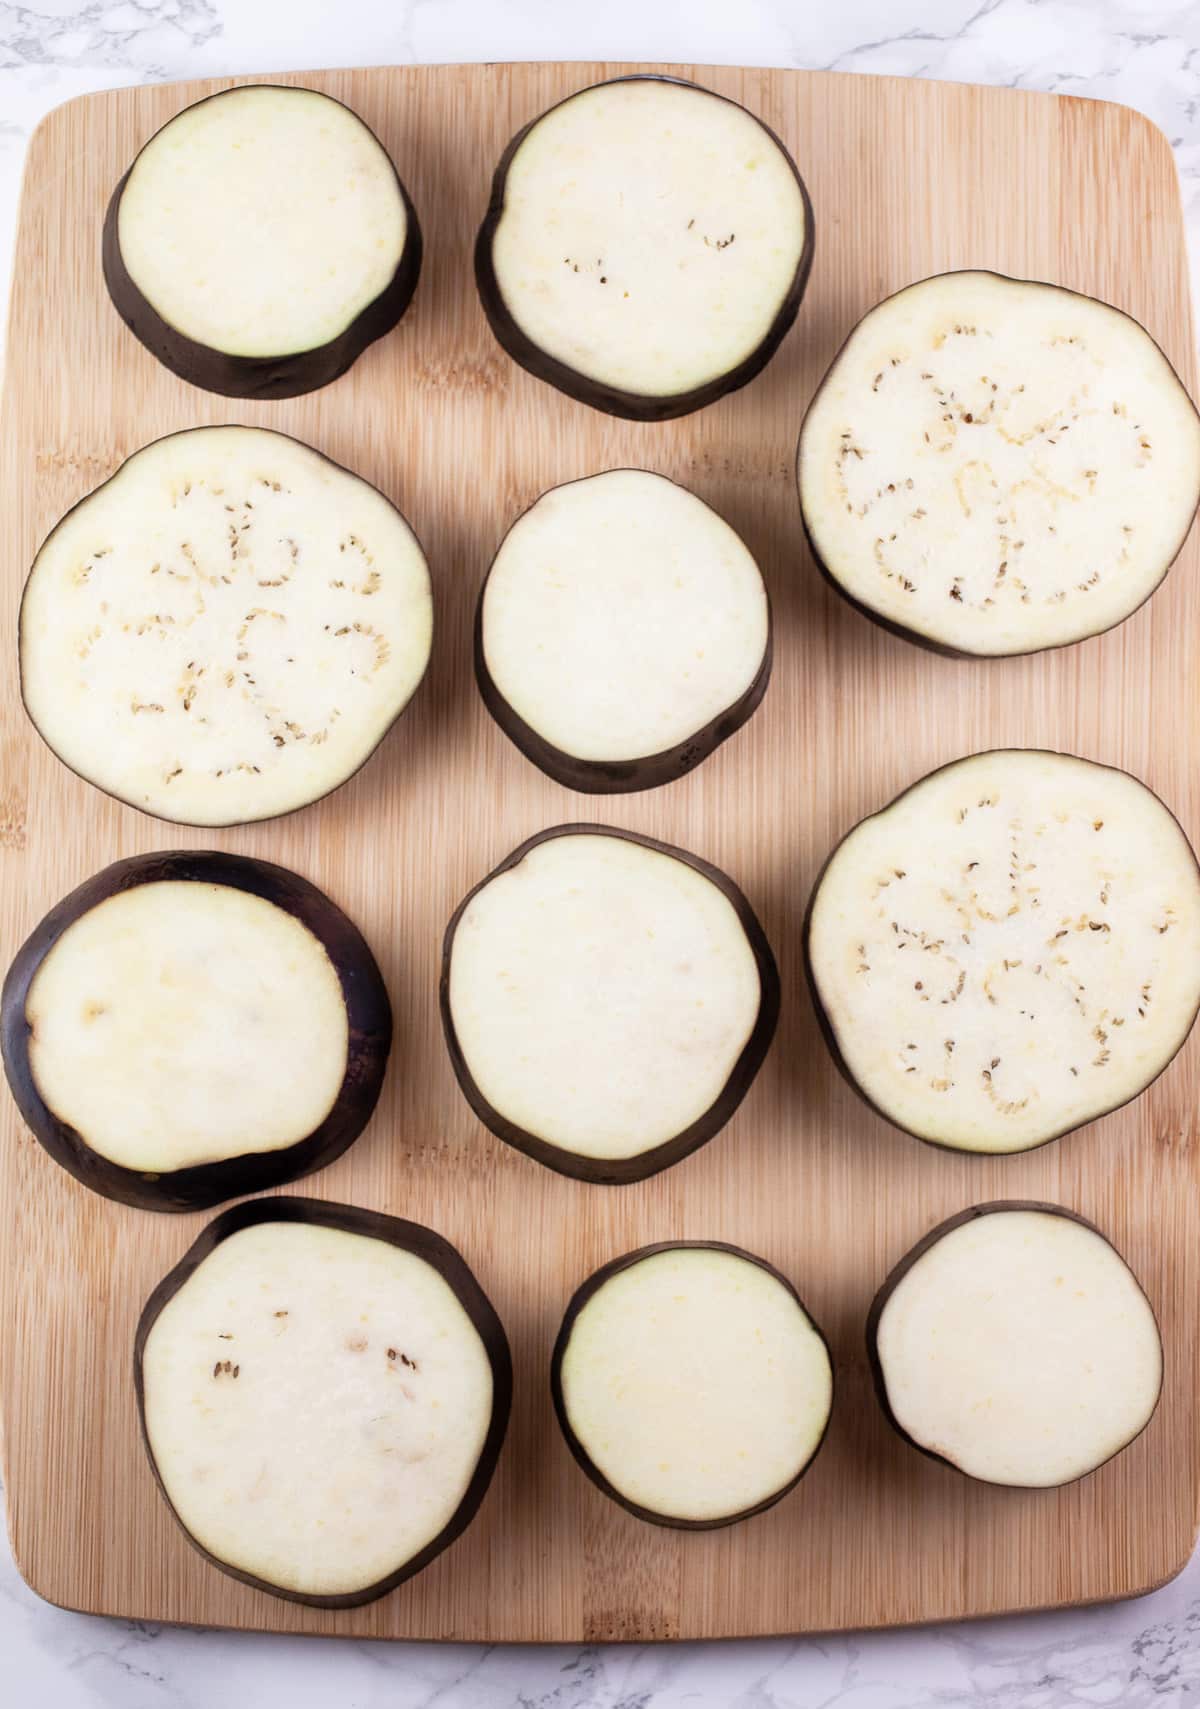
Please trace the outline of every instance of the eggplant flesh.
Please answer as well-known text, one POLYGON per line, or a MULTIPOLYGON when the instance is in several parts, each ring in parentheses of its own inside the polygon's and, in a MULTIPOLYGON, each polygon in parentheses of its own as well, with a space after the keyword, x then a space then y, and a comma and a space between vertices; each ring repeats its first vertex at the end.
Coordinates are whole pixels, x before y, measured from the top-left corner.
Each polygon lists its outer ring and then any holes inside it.
POLYGON ((113 194, 105 224, 102 259, 112 303, 138 339, 173 372, 199 387, 236 397, 283 398, 310 391, 340 376, 372 341, 390 330, 406 310, 417 284, 423 245, 415 211, 388 155, 368 127, 345 105, 313 90, 254 84, 217 93, 183 110, 148 141, 113 194))
POLYGON ((524 753, 559 782, 602 793, 651 787, 684 774, 745 722, 763 698, 770 670, 770 612, 760 570, 738 534, 701 500, 659 474, 623 468, 569 483, 545 494, 513 525, 496 555, 480 597, 476 674, 489 709, 524 753))
POLYGON ((779 1005, 778 973, 762 929, 742 894, 723 873, 685 852, 639 835, 600 826, 570 824, 540 834, 519 848, 463 901, 446 931, 441 992, 443 1022, 453 1067, 476 1114, 500 1138, 564 1173, 603 1183, 642 1179, 693 1151, 726 1124, 752 1082, 773 1036, 779 1005))
POLYGON ((934 1230, 892 1272, 872 1307, 867 1340, 880 1398, 893 1425, 915 1447, 981 1481, 1027 1488, 1055 1487, 1099 1468, 1141 1433, 1156 1408, 1162 1381, 1162 1344, 1153 1310, 1133 1273, 1107 1239, 1087 1221, 1057 1206, 999 1202, 967 1210, 934 1230))
POLYGON ((956 272, 912 284, 871 310, 852 332, 809 407, 800 437, 798 469, 802 513, 816 557, 835 587, 871 617, 942 650, 980 656, 1013 655, 1076 642, 1119 624, 1152 594, 1180 549, 1200 498, 1200 417, 1163 352, 1136 321, 1107 304, 1058 287, 984 272, 956 272))
POLYGON ((322 1607, 351 1607, 372 1600, 422 1568, 467 1526, 482 1500, 498 1459, 511 1401, 511 1362, 504 1331, 483 1291, 455 1249, 427 1228, 379 1214, 310 1200, 281 1198, 240 1205, 215 1221, 147 1302, 136 1336, 135 1373, 143 1436, 157 1482, 187 1536, 213 1564, 261 1590, 322 1607))
POLYGON ((83 1184, 111 1198, 149 1210, 190 1210, 277 1184, 330 1163, 352 1143, 372 1116, 384 1075, 393 1028, 386 989, 370 949, 350 920, 312 884, 280 867, 228 854, 172 852, 135 857, 104 870, 56 905, 19 951, 6 978, 1 1006, 4 1069, 20 1111, 44 1149, 83 1184))
POLYGON ((561 1427, 578 1462, 600 1489, 640 1518, 682 1528, 711 1528, 749 1517, 777 1502, 804 1475, 823 1439, 832 1407, 833 1375, 827 1346, 790 1283, 761 1259, 722 1243, 683 1242, 646 1248, 610 1263, 581 1287, 568 1307, 552 1359, 552 1390, 561 1427))
POLYGON ((831 857, 812 898, 807 936, 808 969, 831 1042, 853 1085, 887 1118, 914 1135, 951 1149, 1014 1153, 1042 1144, 1123 1104, 1143 1091, 1181 1048, 1200 1005, 1200 879, 1195 856, 1176 820, 1157 797, 1127 773, 1070 756, 1033 750, 998 750, 959 760, 930 775, 850 832, 831 857))
POLYGON ((661 420, 687 413, 746 383, 765 366, 795 318, 812 261, 812 214, 804 184, 779 138, 740 105, 694 85, 660 76, 634 76, 586 88, 540 116, 515 138, 500 163, 476 251, 476 274, 483 306, 499 342, 527 369, 585 403, 628 418, 661 420))
POLYGON ((336 788, 362 765, 413 695, 427 666, 433 634, 430 578, 423 552, 403 517, 375 488, 296 440, 262 429, 227 426, 184 431, 147 445, 63 518, 37 553, 22 599, 19 641, 22 692, 27 712, 53 752, 78 774, 121 800, 159 817, 198 826, 243 823, 295 810, 336 788))

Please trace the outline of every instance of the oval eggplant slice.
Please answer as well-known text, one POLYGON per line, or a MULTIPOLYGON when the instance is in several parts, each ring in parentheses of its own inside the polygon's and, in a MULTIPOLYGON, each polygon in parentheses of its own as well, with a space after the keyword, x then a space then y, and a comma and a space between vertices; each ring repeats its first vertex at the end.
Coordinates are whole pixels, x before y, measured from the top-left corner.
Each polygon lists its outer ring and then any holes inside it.
POLYGON ((135 1344, 135 1379, 143 1438, 155 1478, 186 1536, 213 1565, 259 1590, 320 1608, 350 1608, 374 1600, 422 1569, 468 1527, 486 1493, 502 1447, 511 1404, 512 1364, 503 1325, 460 1254, 433 1230, 380 1213, 285 1196, 238 1205, 215 1220, 152 1294, 140 1317, 135 1344))
POLYGON ((372 131, 345 105, 313 90, 253 84, 221 92, 184 109, 148 141, 112 195, 105 222, 102 253, 106 284, 117 312, 144 346, 177 376, 204 389, 231 397, 285 399, 326 385, 346 371, 369 344, 395 327, 411 301, 420 271, 422 242, 416 213, 392 162, 372 131))
POLYGON ((653 788, 684 775, 745 723, 765 695, 771 661, 770 605, 758 566, 736 532, 697 497, 659 474, 622 468, 569 483, 545 493, 509 530, 485 580, 477 613, 475 661, 478 684, 489 711, 522 752, 554 780, 581 791, 608 793, 653 788))
POLYGON ((1182 545, 1200 497, 1200 417, 1165 355, 1137 322, 1109 305, 1055 286, 983 272, 957 272, 918 282, 884 301, 856 326, 812 401, 800 436, 798 468, 802 512, 814 554, 833 586, 866 614, 912 639, 952 653, 983 656, 1020 654, 1075 642, 1118 625, 1154 592, 1182 545))
POLYGON ((607 1264, 580 1287, 568 1305, 552 1358, 552 1390, 556 1413, 573 1456, 598 1489, 639 1518, 678 1529, 710 1529, 748 1518, 777 1503, 804 1475, 822 1444, 832 1408, 833 1372, 827 1345, 790 1282, 765 1261, 733 1246, 715 1242, 675 1242, 646 1247, 607 1264))
POLYGON ((1034 750, 998 750, 967 757, 929 775, 851 831, 831 856, 812 897, 806 939, 809 973, 829 1041, 851 1084, 885 1117, 919 1138, 956 1150, 1004 1154, 1034 1148, 1119 1107, 1145 1090, 1182 1046, 1200 1006, 1200 878, 1195 855, 1175 818, 1155 795, 1127 773, 1070 756, 1034 750))
POLYGON ((264 429, 224 426, 179 432, 140 449, 57 524, 35 557, 21 605, 19 643, 22 694, 27 712, 49 746, 72 770, 118 799, 164 819, 205 827, 244 823, 293 811, 333 791, 365 762, 412 697, 427 667, 433 635, 430 578, 424 554, 401 513, 372 486, 298 441, 264 429))
POLYGON ((1026 1488, 1057 1487, 1091 1473, 1131 1443, 1147 1425, 1158 1403, 1162 1379, 1162 1344, 1153 1310, 1135 1276, 1108 1240, 1087 1220, 1059 1206, 1010 1200, 973 1207, 937 1226, 892 1270, 872 1305, 867 1328, 868 1351, 880 1402, 892 1426, 914 1447, 979 1481, 1026 1488))
POLYGON ((144 1210, 188 1211, 291 1180, 325 1166, 346 1150, 368 1123, 379 1096, 391 1042, 392 1018, 386 989, 370 949, 352 922, 315 885, 276 865, 216 852, 168 852, 133 857, 97 874, 55 906, 22 947, 7 974, 0 1003, 0 1040, 8 1082, 25 1121, 50 1155, 88 1188, 144 1210))
POLYGON ((795 319, 812 262, 812 206, 794 163, 776 135, 737 103, 689 83, 654 75, 619 79, 583 90, 541 115, 514 138, 500 161, 476 249, 476 277, 482 304, 498 341, 520 366, 578 400, 614 415, 655 422, 689 413, 746 384, 767 364, 795 319))
POLYGON ((636 833, 583 823, 552 828, 523 843, 462 901, 446 929, 441 982, 441 1013, 451 1061, 465 1096, 480 1120, 499 1138, 551 1168, 590 1182, 624 1183, 643 1179, 691 1154, 726 1124, 748 1090, 770 1046, 779 1012, 779 977, 769 945, 749 903, 729 877, 694 855, 636 833))

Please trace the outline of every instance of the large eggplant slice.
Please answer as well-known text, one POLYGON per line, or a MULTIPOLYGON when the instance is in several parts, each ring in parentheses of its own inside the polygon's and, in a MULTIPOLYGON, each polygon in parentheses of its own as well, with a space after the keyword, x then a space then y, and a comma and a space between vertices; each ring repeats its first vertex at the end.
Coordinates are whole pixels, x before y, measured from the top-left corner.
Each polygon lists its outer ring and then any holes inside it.
POLYGON ((555 1170, 592 1182, 621 1183, 644 1179, 695 1151, 727 1123, 749 1088, 771 1043, 779 1011, 779 977, 758 918, 732 879, 698 857, 634 832, 578 823, 549 829, 523 843, 463 900, 445 931, 440 1005, 449 1053, 463 1092, 479 1119, 501 1139, 555 1170))
POLYGON ((639 1518, 679 1529, 711 1529, 750 1517, 775 1505, 807 1471, 824 1438, 832 1406, 833 1376, 828 1347, 791 1283, 764 1260, 725 1243, 690 1241, 651 1245, 617 1259, 590 1276, 570 1301, 553 1351, 551 1379, 555 1410, 572 1454, 601 1491, 639 1518))
POLYGON ((1169 811, 1144 785, 1121 771, 1057 753, 999 749, 965 758, 931 774, 851 831, 831 856, 812 898, 806 940, 810 976, 833 1051, 855 1087, 887 1118, 921 1139, 954 1149, 992 1153, 1028 1150, 1109 1112, 1141 1093, 1181 1048, 1200 1006, 1200 872, 1187 838, 1169 811))
POLYGON ((249 822, 295 810, 337 788, 363 764, 414 694, 432 649, 432 601, 427 561, 403 516, 377 489, 296 440, 262 429, 225 426, 178 432, 138 451, 57 524, 34 559, 20 611, 21 688, 28 713, 47 743, 69 768, 119 799, 164 819, 209 826, 249 822))
POLYGON ((279 866, 219 852, 165 852, 134 857, 109 867, 72 892, 49 913, 18 952, 5 980, 0 1007, 0 1043, 10 1088, 26 1122, 51 1156, 87 1187, 145 1210, 187 1211, 294 1179, 329 1164, 353 1142, 372 1116, 384 1075, 393 1030, 387 992, 372 952, 352 922, 314 885, 279 866))
POLYGON ((1120 623, 1154 592, 1181 547, 1200 498, 1200 417, 1165 355, 1137 322, 1109 305, 1055 286, 973 271, 944 274, 909 286, 871 310, 851 333, 808 409, 798 448, 802 513, 816 558, 836 589, 886 626, 945 651, 982 656, 1019 654, 1078 641, 1120 623))
POLYGON ((575 481, 547 492, 514 524, 501 545, 483 586, 477 615, 475 653, 477 679, 487 707, 516 745, 554 780, 581 791, 608 793, 652 788, 686 774, 750 718, 765 693, 771 665, 770 605, 757 564, 735 531, 697 497, 664 477, 639 469, 619 469, 575 481))
POLYGON ((504 1326, 459 1253, 433 1230, 376 1212, 284 1196, 237 1205, 216 1219, 151 1295, 140 1317, 135 1344, 135 1379, 143 1437, 155 1478, 183 1531, 208 1561, 243 1582, 289 1600, 326 1608, 355 1607, 381 1596, 423 1568, 467 1528, 486 1492, 501 1451, 511 1405, 512 1367, 504 1326))
POLYGON ((1066 1484, 1098 1468, 1141 1434, 1157 1406, 1162 1380, 1162 1345, 1154 1313, 1136 1278, 1108 1240, 1087 1220, 1059 1206, 1010 1200, 972 1207, 931 1230, 891 1272, 872 1304, 867 1327, 868 1352, 880 1401, 891 1424, 912 1446, 978 1480, 1029 1489, 1066 1484))
POLYGON ((232 397, 285 399, 324 386, 346 371, 368 345, 396 325, 411 301, 420 271, 422 242, 416 213, 390 158, 369 128, 342 103, 308 89, 253 84, 220 92, 185 109, 149 139, 113 193, 105 221, 102 252, 106 284, 117 311, 143 345, 176 375, 204 389, 232 397))
POLYGON ((595 85, 564 100, 521 130, 501 157, 476 249, 476 276, 483 307, 498 341, 519 364, 572 397, 616 416, 658 421, 689 413, 746 384, 768 363, 796 316, 810 269, 813 245, 812 207, 797 169, 777 136, 737 103, 681 80, 644 74, 595 85))

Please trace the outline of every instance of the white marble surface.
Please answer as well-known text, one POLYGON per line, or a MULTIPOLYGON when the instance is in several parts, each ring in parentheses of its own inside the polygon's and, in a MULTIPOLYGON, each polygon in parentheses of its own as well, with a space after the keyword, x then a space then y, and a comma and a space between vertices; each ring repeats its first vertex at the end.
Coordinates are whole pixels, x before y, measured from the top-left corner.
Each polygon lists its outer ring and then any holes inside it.
MULTIPOLYGON (((783 65, 936 77, 1070 92, 1122 101, 1149 113, 1174 144, 1188 210, 1194 282, 1200 273, 1200 4, 1195 0, 603 0, 338 0, 0 0, 0 295, 5 297, 22 158, 28 136, 42 113, 73 95, 131 81, 348 64, 527 58, 624 58, 783 65)), ((415 1709, 434 1704, 454 1709, 706 1709, 953 1709, 961 1704, 1016 1709, 1200 1705, 1200 1554, 1177 1581, 1142 1601, 1108 1608, 853 1638, 643 1647, 489 1649, 270 1638, 166 1629, 67 1614, 42 1603, 24 1586, 0 1543, 0 1701, 22 1706, 204 1709, 208 1705, 415 1709)))

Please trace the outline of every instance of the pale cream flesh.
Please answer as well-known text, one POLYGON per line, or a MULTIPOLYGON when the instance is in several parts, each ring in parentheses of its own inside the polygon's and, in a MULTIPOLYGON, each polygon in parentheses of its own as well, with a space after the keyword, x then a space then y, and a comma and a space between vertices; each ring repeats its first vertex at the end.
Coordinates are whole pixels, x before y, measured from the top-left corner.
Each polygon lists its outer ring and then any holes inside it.
POLYGON ((314 1596, 354 1595, 396 1572, 436 1538, 456 1513, 478 1464, 492 1415, 493 1382, 484 1343, 452 1288, 426 1260, 376 1238, 299 1223, 263 1222, 223 1239, 165 1306, 149 1331, 142 1363, 147 1444, 169 1500, 189 1534, 222 1563, 293 1593, 314 1596))
POLYGON ((790 1290, 761 1266, 731 1252, 678 1248, 649 1256, 613 1274, 588 1300, 573 1323, 561 1364, 562 1397, 570 1427, 591 1462, 626 1502, 681 1521, 711 1522, 738 1516, 775 1496, 797 1477, 819 1447, 832 1404, 832 1372, 825 1344, 790 1290))
POLYGON ((1156 796, 1128 774, 1072 757, 1038 751, 1007 750, 980 754, 935 772, 851 832, 832 856, 812 904, 808 952, 817 993, 850 1076, 883 1114, 918 1136, 967 1151, 1010 1152, 1027 1149, 1105 1113, 1140 1093, 1182 1045, 1200 1005, 1200 880, 1194 855, 1178 823, 1156 796))
POLYGON ((972 1477, 1002 1484, 1041 1488, 1066 1483, 1091 1471, 1127 1445, 1147 1423, 1156 1405, 1162 1378, 1162 1347, 1153 1311, 1132 1273, 1112 1246, 1096 1231, 1062 1216, 1024 1209, 989 1213, 951 1230, 920 1256, 891 1292, 877 1324, 876 1347, 889 1404, 899 1425, 920 1446, 945 1458, 972 1477))
POLYGON ((577 759, 621 762, 651 756, 688 741, 735 703, 754 681, 763 664, 769 629, 767 596, 757 564, 737 534, 700 499, 660 475, 625 468, 571 483, 546 493, 510 530, 490 570, 482 608, 483 651, 488 674, 504 699, 543 740, 577 759))

